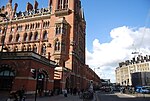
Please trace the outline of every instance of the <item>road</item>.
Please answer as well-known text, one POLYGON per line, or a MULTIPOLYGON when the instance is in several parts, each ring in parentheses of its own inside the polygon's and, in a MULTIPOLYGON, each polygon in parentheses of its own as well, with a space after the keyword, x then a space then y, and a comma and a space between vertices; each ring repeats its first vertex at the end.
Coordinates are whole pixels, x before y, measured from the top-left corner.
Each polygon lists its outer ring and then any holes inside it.
POLYGON ((150 101, 150 97, 143 97, 145 96, 138 97, 126 94, 114 93, 99 92, 98 92, 97 94, 97 98, 98 100, 96 101, 150 101))

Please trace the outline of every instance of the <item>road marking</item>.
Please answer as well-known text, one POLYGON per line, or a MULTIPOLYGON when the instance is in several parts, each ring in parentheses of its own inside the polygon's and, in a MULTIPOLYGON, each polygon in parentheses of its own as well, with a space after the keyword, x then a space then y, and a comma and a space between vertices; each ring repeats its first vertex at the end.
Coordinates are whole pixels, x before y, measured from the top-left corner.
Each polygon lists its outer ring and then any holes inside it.
POLYGON ((130 98, 134 98, 137 97, 132 95, 126 94, 116 93, 114 94, 121 98, 125 98, 130 97, 130 98))

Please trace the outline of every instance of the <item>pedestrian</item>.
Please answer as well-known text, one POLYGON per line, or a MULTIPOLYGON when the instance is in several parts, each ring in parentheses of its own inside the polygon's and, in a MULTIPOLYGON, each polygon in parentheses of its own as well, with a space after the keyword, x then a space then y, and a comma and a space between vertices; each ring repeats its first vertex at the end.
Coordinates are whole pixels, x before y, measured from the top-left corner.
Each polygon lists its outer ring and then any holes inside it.
POLYGON ((67 91, 68 90, 64 89, 64 96, 67 97, 67 91))
POLYGON ((25 100, 24 96, 25 90, 24 91, 24 86, 19 90, 17 92, 19 97, 19 101, 21 101, 25 100))
POLYGON ((111 91, 110 89, 110 93, 113 93, 113 87, 110 87, 111 91))
POLYGON ((77 91, 77 90, 76 86, 73 90, 73 95, 76 95, 77 91))

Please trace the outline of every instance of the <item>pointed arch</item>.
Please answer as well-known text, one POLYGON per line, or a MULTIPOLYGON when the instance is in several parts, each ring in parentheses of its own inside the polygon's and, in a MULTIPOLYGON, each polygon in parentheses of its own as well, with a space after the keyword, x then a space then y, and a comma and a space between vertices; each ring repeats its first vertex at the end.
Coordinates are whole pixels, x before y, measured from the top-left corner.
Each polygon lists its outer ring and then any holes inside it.
POLYGON ((18 50, 18 46, 15 46, 14 48, 14 52, 17 52, 18 50))
POLYGON ((37 41, 38 39, 38 34, 37 30, 34 34, 34 41, 37 41))
POLYGON ((16 36, 16 40, 14 41, 19 42, 20 40, 20 34, 17 34, 16 36))
POLYGON ((27 41, 27 33, 24 33, 23 41, 27 41))
POLYGON ((32 41, 32 37, 33 35, 31 31, 29 34, 29 39, 27 40, 32 41))
POLYGON ((54 50, 56 51, 60 51, 60 43, 59 39, 56 39, 55 42, 54 50))
POLYGON ((45 56, 46 54, 46 44, 44 43, 41 48, 41 55, 45 56))
POLYGON ((48 32, 45 30, 43 33, 43 40, 46 40, 48 35, 48 32))
POLYGON ((37 47, 35 43, 33 46, 33 52, 36 52, 37 54, 37 47))
POLYGON ((31 45, 29 44, 27 48, 27 51, 32 51, 31 45))
POLYGON ((22 46, 22 51, 26 51, 27 49, 25 45, 22 46))
POLYGON ((9 35, 9 39, 8 42, 11 43, 13 38, 13 35, 9 35))

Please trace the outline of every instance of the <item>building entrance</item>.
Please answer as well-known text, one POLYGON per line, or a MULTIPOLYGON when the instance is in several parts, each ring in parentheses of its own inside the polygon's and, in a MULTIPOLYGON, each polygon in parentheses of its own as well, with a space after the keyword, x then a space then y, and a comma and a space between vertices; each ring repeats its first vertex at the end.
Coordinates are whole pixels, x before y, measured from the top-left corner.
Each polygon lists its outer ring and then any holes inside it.
POLYGON ((11 90, 13 83, 14 77, 15 75, 13 74, 15 73, 10 70, 1 70, 0 73, 0 90, 3 91, 7 91, 11 90))

